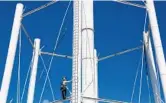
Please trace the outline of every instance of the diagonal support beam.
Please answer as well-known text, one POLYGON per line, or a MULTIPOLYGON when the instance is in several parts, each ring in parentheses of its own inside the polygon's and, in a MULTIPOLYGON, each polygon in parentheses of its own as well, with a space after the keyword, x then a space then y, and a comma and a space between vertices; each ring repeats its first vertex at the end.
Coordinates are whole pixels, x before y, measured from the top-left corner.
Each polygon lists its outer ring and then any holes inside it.
POLYGON ((137 47, 125 50, 124 51, 115 53, 104 57, 99 58, 98 61, 101 61, 112 58, 112 57, 117 56, 130 52, 141 49, 143 46, 139 46, 137 47))
POLYGON ((72 56, 70 56, 59 54, 52 53, 46 52, 40 52, 41 54, 46 55, 54 56, 59 57, 70 59, 72 59, 72 56))
POLYGON ((116 2, 128 5, 140 8, 146 9, 146 6, 134 3, 128 2, 130 1, 122 0, 114 0, 112 1, 116 2))

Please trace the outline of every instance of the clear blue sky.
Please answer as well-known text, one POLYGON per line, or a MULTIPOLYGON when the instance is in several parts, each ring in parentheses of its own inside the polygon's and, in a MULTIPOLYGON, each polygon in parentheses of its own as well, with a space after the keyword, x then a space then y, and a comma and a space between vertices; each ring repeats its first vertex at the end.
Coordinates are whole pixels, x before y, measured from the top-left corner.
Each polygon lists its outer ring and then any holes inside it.
MULTIPOLYGON (((97 50, 99 58, 107 55, 121 51, 125 49, 132 48, 141 45, 142 35, 144 23, 145 13, 144 9, 128 6, 114 2, 94 2, 94 11, 95 43, 95 47, 97 50)), ((130 101, 132 89, 136 72, 137 67, 141 54, 141 49, 136 51, 119 56, 103 61, 99 62, 98 68, 99 70, 99 97, 104 98, 120 100, 125 101, 130 101)), ((28 32, 32 38, 41 38, 41 46, 44 46, 43 51, 51 52, 53 48, 62 20, 63 16, 69 2, 59 2, 47 8, 29 16, 25 17, 22 22, 28 32)), ((16 3, 19 2, 0 2, 0 43, 0 84, 1 82, 9 43, 12 26, 16 3)), ((72 61, 69 59, 59 58, 55 57, 53 63, 50 74, 51 81, 56 99, 61 98, 60 89, 60 83, 62 76, 67 76, 68 79, 71 79, 72 67, 72 61)), ((72 18, 73 14, 73 9, 71 4, 64 26, 62 34, 65 34, 56 52, 60 54, 72 55, 72 28, 73 22, 72 18)), ((23 86, 28 69, 32 54, 32 50, 31 46, 22 31, 22 43, 21 66, 21 91, 22 93, 23 86)), ((161 37, 165 55, 166 53, 166 32, 165 28, 166 22, 166 2, 155 2, 156 9, 161 37)), ((14 99, 13 103, 16 103, 16 91, 17 81, 18 59, 18 48, 14 66, 11 83, 8 100, 12 98, 14 99)), ((46 74, 45 72, 40 80, 39 78, 43 68, 41 60, 39 62, 36 88, 35 97, 35 103, 39 102, 39 99, 46 74)), ((143 85, 142 92, 141 103, 148 103, 148 92, 146 80, 145 72, 144 70, 143 81, 143 85)), ((25 12, 26 12, 39 6, 47 2, 22 2, 25 6, 25 12)), ((43 96, 43 100, 45 99, 52 100, 50 89, 48 83, 47 83, 45 91, 43 96)), ((136 90, 134 100, 136 103, 138 100, 138 91, 139 83, 137 82, 136 90)), ((43 56, 47 67, 49 63, 49 56, 43 56)), ((26 99, 26 94, 24 97, 24 103, 26 99)), ((141 4, 143 2, 135 2, 141 4)), ((71 85, 68 86, 71 88, 71 85)))

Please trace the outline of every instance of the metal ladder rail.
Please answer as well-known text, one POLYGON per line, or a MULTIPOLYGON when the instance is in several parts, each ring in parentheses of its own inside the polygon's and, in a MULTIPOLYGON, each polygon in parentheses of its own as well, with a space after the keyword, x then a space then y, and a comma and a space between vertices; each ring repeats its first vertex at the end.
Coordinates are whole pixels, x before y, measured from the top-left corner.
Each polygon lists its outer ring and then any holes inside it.
POLYGON ((72 100, 71 98, 72 103, 78 103, 78 91, 79 93, 78 88, 78 71, 79 67, 78 62, 79 56, 78 58, 79 48, 79 1, 74 1, 75 8, 74 9, 74 27, 73 42, 73 72, 72 76, 73 74, 72 81, 73 81, 72 84, 72 100))

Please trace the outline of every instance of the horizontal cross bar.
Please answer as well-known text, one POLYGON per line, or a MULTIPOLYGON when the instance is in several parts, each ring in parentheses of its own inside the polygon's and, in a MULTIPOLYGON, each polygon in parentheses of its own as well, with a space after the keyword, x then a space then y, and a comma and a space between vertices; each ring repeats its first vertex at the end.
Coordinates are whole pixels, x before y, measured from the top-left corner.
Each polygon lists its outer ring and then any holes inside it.
POLYGON ((59 54, 52 53, 46 52, 42 52, 42 51, 39 53, 46 55, 54 56, 59 57, 65 58, 72 59, 72 56, 70 56, 59 54))

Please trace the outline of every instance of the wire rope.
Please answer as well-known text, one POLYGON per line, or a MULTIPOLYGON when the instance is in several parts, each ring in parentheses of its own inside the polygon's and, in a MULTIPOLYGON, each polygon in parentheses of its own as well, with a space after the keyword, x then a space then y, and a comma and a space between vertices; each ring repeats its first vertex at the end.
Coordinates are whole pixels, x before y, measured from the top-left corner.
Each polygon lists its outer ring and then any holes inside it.
POLYGON ((141 101, 142 88, 142 81, 143 73, 144 61, 144 49, 143 47, 142 59, 141 72, 140 79, 140 83, 139 92, 139 96, 138 103, 142 102, 141 101))
POLYGON ((46 3, 46 4, 32 10, 22 15, 24 16, 21 17, 25 17, 32 14, 45 8, 57 2, 58 1, 54 0, 53 1, 46 3))
MULTIPOLYGON (((59 40, 59 36, 60 38, 62 28, 67 15, 69 8, 71 4, 71 0, 70 0, 67 8, 65 12, 65 14, 62 21, 59 32, 57 37, 53 51, 53 53, 54 53, 57 47, 58 42, 59 40)), ((46 75, 46 79, 45 79, 44 83, 40 97, 39 102, 40 103, 41 103, 41 101, 44 91, 48 77, 50 69, 51 69, 53 58, 54 60, 54 56, 52 56, 50 61, 48 70, 46 75)))
POLYGON ((22 103, 25 91, 28 80, 28 78, 30 73, 31 67, 32 69, 32 64, 34 60, 34 51, 33 54, 29 67, 29 68, 27 72, 25 82, 23 87, 23 91, 21 97, 21 102, 19 103, 22 103))
POLYGON ((131 97, 130 102, 132 103, 133 101, 135 90, 137 80, 138 76, 139 70, 141 63, 143 53, 143 49, 142 52, 137 68, 136 75, 137 76, 135 76, 133 88, 131 97))
MULTIPOLYGON (((50 78, 48 76, 48 80, 50 87, 53 99, 54 100, 55 100, 55 96, 53 90, 50 78)), ((44 67, 45 72, 47 73, 47 70, 46 65, 42 56, 41 54, 40 57, 42 61, 42 63, 44 67)))

